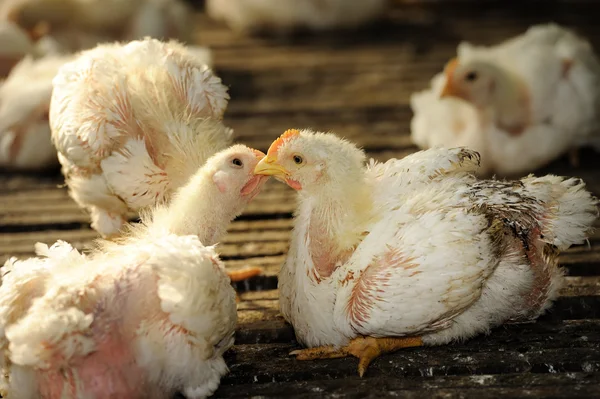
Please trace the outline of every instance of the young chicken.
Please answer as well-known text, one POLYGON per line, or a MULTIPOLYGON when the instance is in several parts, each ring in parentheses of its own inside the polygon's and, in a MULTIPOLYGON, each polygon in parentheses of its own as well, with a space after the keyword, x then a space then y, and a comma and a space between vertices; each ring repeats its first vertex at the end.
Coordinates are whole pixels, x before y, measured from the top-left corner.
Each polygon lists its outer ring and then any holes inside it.
POLYGON ((207 0, 206 5, 207 12, 212 18, 225 21, 232 29, 243 32, 264 31, 273 31, 277 33, 286 33, 299 28, 306 28, 317 31, 338 28, 351 28, 365 23, 380 17, 387 8, 389 0, 358 1, 354 0, 309 0, 305 1, 283 0, 207 0))
POLYGON ((233 132, 222 124, 221 120, 229 98, 226 88, 196 53, 175 42, 163 42, 148 38, 125 44, 105 44, 82 53, 73 61, 63 66, 54 80, 50 112, 50 125, 54 142, 70 194, 76 202, 90 212, 93 228, 105 237, 116 235, 125 221, 128 210, 138 211, 168 200, 176 189, 186 183, 192 174, 212 155, 230 145, 233 132))
POLYGON ((236 308, 234 291, 214 248, 228 224, 260 190, 266 178, 254 175, 253 170, 264 154, 238 144, 214 156, 176 194, 172 204, 155 209, 142 226, 132 226, 128 234, 116 242, 100 241, 97 249, 86 257, 61 240, 49 248, 40 242, 35 247, 39 257, 21 261, 10 259, 3 268, 0 296, 1 393, 3 398, 34 399, 42 397, 48 399, 169 398, 179 390, 188 398, 205 398, 217 389, 220 379, 228 370, 222 355, 233 343, 236 320, 236 308))
POLYGON ((26 57, 15 66, 6 80, 0 84, 0 167, 9 169, 32 170, 37 170, 58 165, 56 150, 51 141, 48 117, 52 88, 52 80, 61 66, 72 58, 71 56, 51 55, 34 60, 33 56, 26 57))
POLYGON ((467 149, 433 149, 416 153, 399 160, 364 165, 365 154, 350 143, 330 134, 290 130, 272 144, 266 156, 256 167, 255 174, 276 176, 298 191, 300 199, 289 253, 279 275, 280 304, 283 315, 294 327, 298 342, 310 348, 292 352, 299 359, 331 358, 353 355, 359 358, 359 375, 363 375, 370 361, 381 354, 409 346, 436 345, 468 338, 508 321, 534 319, 546 310, 557 295, 564 274, 557 264, 558 252, 583 241, 597 214, 597 200, 586 191, 581 179, 547 176, 538 178, 530 176, 519 181, 478 180, 472 175, 479 163, 479 154, 467 149))
POLYGON ((481 174, 499 173, 503 175, 515 175, 531 171, 544 165, 566 152, 583 144, 598 146, 600 123, 598 112, 600 108, 600 63, 589 43, 569 30, 554 24, 533 26, 524 34, 493 47, 474 46, 463 41, 458 47, 458 57, 448 62, 443 75, 434 77, 431 90, 413 94, 411 104, 415 115, 411 124, 413 141, 422 149, 441 144, 447 147, 466 146, 483 154, 481 174))

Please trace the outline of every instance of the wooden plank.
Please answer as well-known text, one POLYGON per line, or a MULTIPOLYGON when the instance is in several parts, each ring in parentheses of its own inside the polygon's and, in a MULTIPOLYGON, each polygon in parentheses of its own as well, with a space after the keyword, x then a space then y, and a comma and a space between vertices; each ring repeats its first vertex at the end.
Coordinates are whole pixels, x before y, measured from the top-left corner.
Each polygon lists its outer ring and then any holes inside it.
POLYGON ((409 399, 436 398, 487 399, 504 397, 513 398, 592 398, 600 396, 600 372, 570 372, 561 374, 513 373, 500 375, 496 374, 482 374, 476 375, 392 378, 379 376, 363 378, 348 376, 342 379, 331 379, 328 374, 309 380, 278 382, 258 382, 250 383, 242 384, 226 379, 215 394, 215 398, 247 398, 250 391, 254 397, 266 398, 280 397, 286 392, 285 397, 304 398, 367 398, 378 399, 384 397, 400 397, 409 399))
MULTIPOLYGON (((460 345, 456 344, 434 347, 405 349, 376 359, 369 367, 367 374, 368 378, 383 376, 394 379, 456 375, 523 373, 555 372, 570 372, 597 371, 600 367, 600 352, 597 341, 579 342, 575 347, 564 342, 556 348, 557 339, 544 341, 543 345, 552 347, 523 351, 523 343, 512 344, 508 343, 499 346, 497 342, 486 342, 490 337, 483 337, 460 345)), ((352 358, 333 359, 302 362, 296 360, 288 355, 290 351, 299 347, 289 344, 263 344, 259 345, 237 345, 225 356, 231 372, 221 380, 223 385, 300 381, 324 379, 343 379, 356 377, 358 360, 352 358)))

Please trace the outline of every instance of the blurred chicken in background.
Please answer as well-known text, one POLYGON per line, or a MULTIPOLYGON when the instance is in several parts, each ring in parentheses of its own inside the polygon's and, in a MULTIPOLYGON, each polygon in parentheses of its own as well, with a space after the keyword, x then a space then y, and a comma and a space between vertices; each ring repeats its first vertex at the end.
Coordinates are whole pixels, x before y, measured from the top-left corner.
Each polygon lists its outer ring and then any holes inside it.
POLYGON ((411 104, 414 114, 411 124, 411 138, 419 148, 468 146, 482 155, 481 174, 517 175, 533 171, 569 151, 574 155, 572 162, 577 163, 576 153, 578 146, 589 145, 600 148, 599 120, 600 100, 600 62, 588 41, 580 37, 570 30, 555 24, 534 25, 521 35, 492 47, 476 46, 463 41, 458 47, 458 56, 448 63, 444 71, 432 79, 431 88, 411 95, 411 104))
POLYGON ((5 81, 0 84, 0 167, 11 169, 32 170, 55 166, 58 164, 56 149, 51 142, 49 121, 48 117, 50 101, 52 90, 52 81, 61 66, 71 59, 71 55, 49 55, 42 58, 35 59, 29 54, 14 67, 5 81))
POLYGON ((257 0, 206 0, 206 11, 213 19, 224 20, 233 30, 249 33, 260 32, 288 33, 298 28, 305 28, 316 31, 339 28, 353 28, 376 19, 382 15, 388 8, 389 0, 257 0))
POLYGON ((14 22, 31 35, 40 36, 40 31, 55 38, 65 51, 77 51, 90 48, 101 42, 120 40, 127 41, 149 36, 162 39, 173 38, 185 42, 191 42, 193 37, 193 14, 187 4, 179 0, 5 0, 0 7, 0 18, 14 22))
POLYGON ((0 77, 3 78, 7 76, 12 68, 18 63, 21 58, 33 51, 33 43, 25 32, 12 22, 8 21, 0 21, 0 77))
MULTIPOLYGON (((73 53, 94 47, 102 42, 129 41, 148 36, 161 39, 175 38, 184 43, 192 43, 194 34, 193 13, 188 5, 181 0, 0 0, 0 78, 6 78, 0 85, 0 168, 24 170, 38 170, 58 165, 55 148, 51 145, 48 121, 48 107, 52 90, 51 82, 59 67, 70 59, 73 53)), ((211 64, 210 50, 192 45, 190 49, 211 64)))

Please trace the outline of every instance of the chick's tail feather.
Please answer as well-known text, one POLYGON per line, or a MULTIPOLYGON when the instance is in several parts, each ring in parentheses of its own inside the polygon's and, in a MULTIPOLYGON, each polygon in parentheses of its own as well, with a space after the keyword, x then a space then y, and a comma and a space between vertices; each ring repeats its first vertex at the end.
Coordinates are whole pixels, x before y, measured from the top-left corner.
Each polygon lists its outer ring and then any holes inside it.
POLYGON ((542 177, 528 177, 522 180, 525 186, 530 193, 546 204, 547 211, 542 220, 541 232, 543 240, 561 250, 566 249, 572 245, 584 243, 599 213, 598 208, 599 201, 587 190, 584 182, 578 178, 568 178, 549 175, 542 177))

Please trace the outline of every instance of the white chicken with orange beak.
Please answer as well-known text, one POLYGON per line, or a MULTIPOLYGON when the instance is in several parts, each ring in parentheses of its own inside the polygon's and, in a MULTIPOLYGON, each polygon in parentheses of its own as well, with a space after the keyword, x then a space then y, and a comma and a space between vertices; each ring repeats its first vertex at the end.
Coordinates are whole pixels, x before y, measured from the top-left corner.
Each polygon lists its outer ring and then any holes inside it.
POLYGON ((255 173, 277 177, 298 191, 299 201, 290 249, 279 276, 280 307, 284 317, 293 325, 298 341, 309 348, 292 352, 299 359, 333 358, 353 355, 359 358, 359 375, 363 375, 369 363, 380 354, 406 347, 444 344, 454 340, 467 339, 508 321, 534 319, 546 310, 557 295, 564 274, 557 264, 557 252, 583 240, 597 216, 597 200, 587 191, 581 179, 547 176, 538 178, 531 176, 518 181, 479 180, 472 175, 479 165, 479 154, 467 149, 430 149, 384 163, 372 162, 366 167, 364 153, 352 144, 332 134, 315 133, 308 130, 289 130, 272 144, 266 156, 256 167, 255 173))
POLYGON ((207 0, 206 7, 208 15, 217 20, 223 20, 234 30, 247 33, 270 31, 276 33, 288 33, 299 28, 305 28, 316 31, 320 31, 338 28, 353 28, 374 20, 382 15, 389 7, 389 0, 372 0, 368 1, 356 0, 308 0, 304 1, 288 0, 207 0))
POLYGON ((589 42, 567 29, 555 24, 532 26, 526 33, 493 47, 475 46, 463 41, 458 47, 458 56, 447 64, 444 73, 434 77, 430 89, 412 95, 411 104, 414 114, 411 124, 411 138, 420 148, 428 148, 442 145, 446 147, 465 146, 482 153, 482 166, 477 173, 486 174, 517 175, 535 170, 567 152, 585 144, 600 145, 600 119, 598 112, 600 108, 600 63, 589 42))
POLYGON ((229 99, 226 87, 198 55, 176 42, 164 42, 149 38, 124 44, 105 44, 81 53, 75 60, 63 66, 54 80, 50 111, 50 125, 54 142, 70 194, 79 205, 90 211, 93 227, 104 237, 116 236, 125 221, 128 211, 138 211, 168 200, 173 192, 188 181, 190 177, 210 156, 232 144, 232 131, 223 125, 221 120, 229 99))
POLYGON ((203 398, 213 394, 227 369, 222 355, 233 343, 237 317, 234 291, 214 247, 233 218, 237 216, 260 190, 266 178, 254 175, 253 170, 264 153, 237 144, 215 155, 177 191, 171 204, 156 208, 144 218, 144 224, 134 226, 116 242, 100 241, 96 250, 85 256, 61 240, 49 248, 40 242, 36 246, 37 257, 21 261, 11 258, 3 267, 0 297, 1 395, 7 399, 47 399, 170 398, 179 390, 189 399, 203 398))

